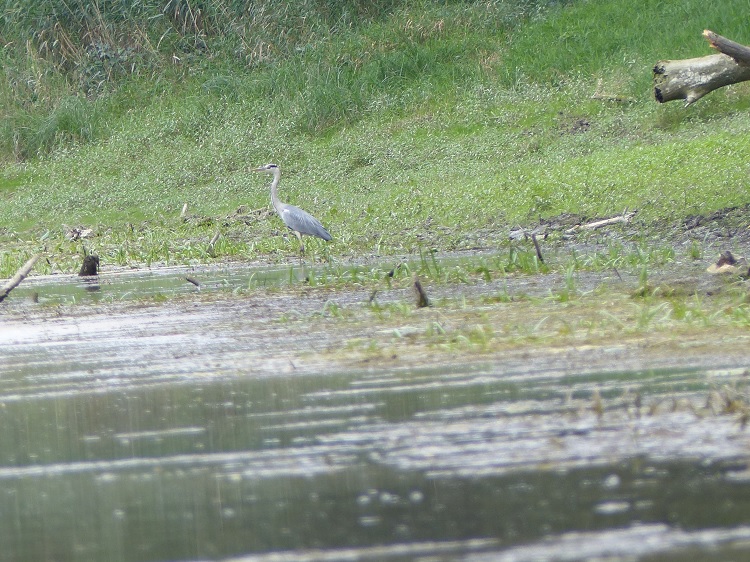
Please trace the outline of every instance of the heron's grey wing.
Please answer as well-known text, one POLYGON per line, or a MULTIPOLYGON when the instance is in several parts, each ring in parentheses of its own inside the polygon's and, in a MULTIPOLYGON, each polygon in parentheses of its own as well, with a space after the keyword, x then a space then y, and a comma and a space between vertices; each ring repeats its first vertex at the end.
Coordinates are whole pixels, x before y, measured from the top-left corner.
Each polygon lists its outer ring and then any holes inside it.
POLYGON ((289 228, 302 234, 319 237, 327 241, 332 239, 332 237, 319 221, 305 211, 293 205, 285 205, 280 214, 283 221, 289 228))

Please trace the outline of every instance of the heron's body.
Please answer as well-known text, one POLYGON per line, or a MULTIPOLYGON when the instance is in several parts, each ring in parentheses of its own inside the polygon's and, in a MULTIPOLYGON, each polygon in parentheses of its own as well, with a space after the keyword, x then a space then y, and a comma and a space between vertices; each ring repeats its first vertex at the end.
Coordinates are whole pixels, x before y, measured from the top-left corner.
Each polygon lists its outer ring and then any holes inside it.
POLYGON ((273 179, 270 187, 272 203, 275 210, 287 227, 294 232, 300 242, 301 248, 301 252, 304 253, 304 246, 301 236, 305 235, 317 237, 329 242, 333 238, 319 221, 305 211, 296 206, 284 203, 279 200, 277 192, 281 174, 280 168, 274 164, 268 164, 253 171, 255 171, 273 174, 273 179))

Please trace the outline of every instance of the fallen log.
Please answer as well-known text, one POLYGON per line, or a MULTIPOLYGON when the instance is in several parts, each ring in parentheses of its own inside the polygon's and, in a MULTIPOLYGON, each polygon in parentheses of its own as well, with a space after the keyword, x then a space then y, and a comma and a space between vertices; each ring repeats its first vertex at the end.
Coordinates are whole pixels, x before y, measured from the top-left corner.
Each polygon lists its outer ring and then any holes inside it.
POLYGON ((709 30, 704 30, 703 35, 708 41, 710 46, 720 51, 720 54, 688 59, 658 61, 653 69, 654 79, 654 97, 660 103, 681 99, 685 100, 686 107, 714 90, 735 83, 750 80, 750 48, 723 37, 709 30))
POLYGON ((0 303, 10 294, 10 292, 23 281, 33 268, 40 255, 36 255, 29 259, 16 273, 0 290, 0 303))

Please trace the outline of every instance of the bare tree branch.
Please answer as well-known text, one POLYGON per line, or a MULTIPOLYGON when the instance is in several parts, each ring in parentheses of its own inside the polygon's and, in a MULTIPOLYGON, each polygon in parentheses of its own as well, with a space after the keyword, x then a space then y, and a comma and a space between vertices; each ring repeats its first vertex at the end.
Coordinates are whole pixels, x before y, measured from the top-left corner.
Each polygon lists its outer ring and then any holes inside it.
POLYGON ((0 303, 10 294, 10 292, 23 281, 33 268, 40 255, 36 255, 31 258, 16 272, 15 276, 8 281, 0 290, 0 303))
POLYGON ((710 46, 722 53, 731 57, 740 65, 750 65, 750 47, 745 46, 728 39, 709 30, 704 30, 703 35, 708 41, 710 46))

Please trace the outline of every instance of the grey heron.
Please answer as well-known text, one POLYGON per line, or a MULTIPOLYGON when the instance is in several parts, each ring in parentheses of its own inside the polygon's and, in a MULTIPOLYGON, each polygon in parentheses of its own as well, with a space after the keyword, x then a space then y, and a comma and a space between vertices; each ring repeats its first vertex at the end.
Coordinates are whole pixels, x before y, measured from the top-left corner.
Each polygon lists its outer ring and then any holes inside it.
POLYGON ((302 235, 314 236, 322 239, 326 241, 331 241, 332 237, 319 221, 305 211, 293 205, 282 203, 278 197, 277 191, 281 175, 281 169, 275 164, 269 163, 264 166, 254 169, 255 172, 265 172, 273 175, 273 179, 270 187, 272 204, 275 210, 288 228, 294 232, 300 242, 301 249, 301 253, 304 254, 304 244, 302 240, 302 235))

